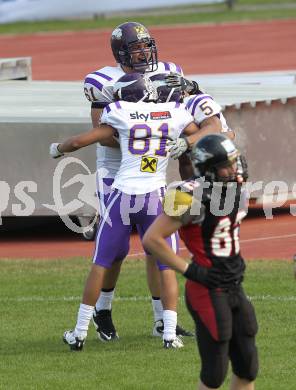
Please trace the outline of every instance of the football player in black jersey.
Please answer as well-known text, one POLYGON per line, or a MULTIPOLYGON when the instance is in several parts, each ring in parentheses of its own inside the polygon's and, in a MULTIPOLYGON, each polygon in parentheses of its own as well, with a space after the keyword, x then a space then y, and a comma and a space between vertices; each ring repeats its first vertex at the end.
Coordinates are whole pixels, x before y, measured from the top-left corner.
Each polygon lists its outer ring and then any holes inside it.
POLYGON ((239 240, 239 226, 247 211, 247 196, 244 183, 247 179, 247 162, 239 153, 232 141, 220 134, 211 134, 200 139, 192 149, 191 156, 194 177, 169 188, 164 200, 164 211, 151 226, 144 237, 144 246, 164 263, 181 273, 188 279, 186 283, 186 304, 196 325, 196 334, 201 361, 200 380, 198 390, 217 389, 222 385, 226 376, 229 362, 231 361, 233 374, 230 387, 231 390, 253 390, 258 370, 258 358, 255 337, 258 328, 255 312, 242 287, 245 263, 240 253, 239 240), (183 258, 173 253, 164 239, 178 229, 181 236, 192 255, 192 261, 189 265, 183 258))

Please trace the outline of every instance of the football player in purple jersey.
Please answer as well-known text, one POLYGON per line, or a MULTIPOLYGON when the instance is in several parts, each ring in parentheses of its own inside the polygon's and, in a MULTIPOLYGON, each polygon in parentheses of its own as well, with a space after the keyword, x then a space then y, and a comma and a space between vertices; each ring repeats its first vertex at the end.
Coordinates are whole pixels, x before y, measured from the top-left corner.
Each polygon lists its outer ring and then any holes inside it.
MULTIPOLYGON (((169 141, 178 138, 183 131, 187 135, 186 144, 191 145, 199 129, 190 113, 185 109, 185 105, 180 102, 182 94, 166 86, 163 74, 161 80, 157 79, 157 86, 145 75, 135 73, 126 74, 117 81, 114 87, 117 97, 115 102, 108 105, 104 108, 101 120, 102 124, 89 132, 71 138, 61 144, 52 144, 50 148, 50 155, 55 158, 62 156, 66 152, 70 152, 95 142, 101 141, 112 136, 116 130, 118 134, 122 155, 120 167, 112 185, 112 191, 106 203, 106 210, 101 218, 96 239, 96 248, 91 269, 85 287, 82 302, 79 309, 77 323, 74 330, 65 332, 64 341, 74 350, 81 350, 87 335, 89 322, 93 313, 94 306, 101 290, 104 276, 115 262, 127 255, 132 224, 136 224, 141 237, 162 209, 161 202, 165 191, 166 179, 166 170, 169 158, 168 147, 169 141), (130 211, 127 223, 125 215, 128 209, 130 211), (134 211, 134 204, 138 205, 134 211)), ((184 342, 176 335, 177 315, 178 285, 174 271, 157 262, 160 272, 161 288, 164 309, 163 318, 164 322, 163 339, 164 348, 181 348, 184 342)), ((178 246, 178 239, 173 235, 170 239, 170 244, 176 251, 178 246)), ((99 336, 108 341, 112 340, 111 335, 101 330, 99 336)), ((156 262, 147 252, 150 261, 156 262)))
MULTIPOLYGON (((85 79, 84 86, 85 95, 91 103, 91 115, 93 127, 97 127, 100 122, 100 118, 103 108, 114 100, 113 93, 113 87, 116 81, 125 74, 136 72, 153 74, 162 73, 183 75, 181 67, 173 63, 159 61, 155 41, 150 35, 149 31, 142 24, 135 22, 126 22, 115 28, 111 35, 111 47, 117 66, 108 66, 88 74, 85 79)), ((111 314, 112 301, 117 280, 123 259, 116 261, 106 273, 101 294, 95 308, 93 319, 99 338, 108 341, 117 337, 111 314)), ((116 141, 112 138, 97 145, 98 188, 104 188, 104 192, 98 191, 98 196, 100 204, 100 213, 104 212, 106 204, 115 175, 119 168, 121 159, 121 153, 116 141), (103 176, 99 174, 103 169, 108 172, 103 176)), ((147 261, 147 279, 152 298, 152 304, 154 316, 153 336, 163 336, 163 309, 160 297, 160 277, 158 269, 153 261, 147 261)), ((189 93, 198 93, 198 83, 188 81, 185 89, 189 93)), ((177 335, 187 336, 193 335, 177 325, 177 335)), ((117 251, 121 253, 121 247, 117 251)))

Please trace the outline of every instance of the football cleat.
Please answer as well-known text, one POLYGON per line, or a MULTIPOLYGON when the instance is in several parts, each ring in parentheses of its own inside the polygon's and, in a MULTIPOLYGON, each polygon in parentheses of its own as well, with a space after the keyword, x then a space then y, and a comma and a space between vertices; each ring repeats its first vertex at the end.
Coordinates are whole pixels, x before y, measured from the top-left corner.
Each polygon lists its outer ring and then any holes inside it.
MULTIPOLYGON (((157 337, 161 337, 163 336, 164 328, 163 320, 159 320, 154 323, 154 325, 152 335, 157 337)), ((193 333, 182 328, 181 326, 177 325, 176 328, 176 335, 179 336, 193 337, 194 335, 193 333)))
POLYGON ((182 341, 180 337, 176 336, 176 338, 171 340, 163 340, 163 345, 164 349, 178 349, 184 347, 183 341, 182 341))
POLYGON ((85 338, 84 338, 77 336, 73 330, 68 330, 70 331, 65 331, 63 338, 64 343, 69 345, 70 349, 73 351, 81 351, 83 348, 85 342, 85 338))
POLYGON ((98 338, 103 342, 107 342, 115 340, 119 338, 113 323, 111 314, 111 310, 103 310, 97 311, 95 307, 93 315, 93 322, 96 329, 98 338))
POLYGON ((177 324, 176 329, 176 335, 178 336, 193 337, 194 335, 193 333, 183 328, 177 324))

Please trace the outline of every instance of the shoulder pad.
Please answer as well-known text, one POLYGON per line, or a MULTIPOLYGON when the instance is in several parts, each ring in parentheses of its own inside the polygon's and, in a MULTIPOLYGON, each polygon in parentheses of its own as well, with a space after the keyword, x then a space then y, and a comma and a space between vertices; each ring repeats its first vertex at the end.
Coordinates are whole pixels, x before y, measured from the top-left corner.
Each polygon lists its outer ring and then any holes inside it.
POLYGON ((166 215, 173 217, 179 217, 183 215, 191 206, 192 202, 192 194, 185 192, 181 191, 181 189, 175 188, 171 188, 166 192, 163 203, 163 208, 166 215))

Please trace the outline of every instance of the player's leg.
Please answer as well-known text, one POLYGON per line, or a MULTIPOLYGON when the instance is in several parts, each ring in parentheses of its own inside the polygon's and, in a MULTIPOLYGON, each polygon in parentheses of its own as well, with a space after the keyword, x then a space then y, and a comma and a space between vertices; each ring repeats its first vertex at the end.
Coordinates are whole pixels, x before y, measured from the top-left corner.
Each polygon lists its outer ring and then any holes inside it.
MULTIPOLYGON (((120 251, 122 248, 122 258, 117 257, 117 261, 114 262, 110 268, 106 270, 100 295, 96 303, 93 316, 93 320, 96 330, 103 329, 102 338, 105 333, 112 339, 117 337, 116 331, 112 319, 112 302, 114 297, 115 287, 120 273, 122 261, 129 249, 119 247, 120 251)), ((99 203, 100 215, 103 215, 107 206, 109 197, 112 192, 112 185, 114 180, 110 178, 100 179, 97 176, 97 188, 99 203)))
POLYGON ((241 287, 237 287, 231 294, 232 295, 233 309, 233 335, 231 340, 229 353, 232 364, 233 374, 230 390, 254 390, 254 384, 258 371, 258 355, 255 342, 255 338, 258 328, 254 307, 248 299, 241 287))
MULTIPOLYGON (((161 298, 163 309, 163 321, 156 321, 153 330, 153 335, 162 335, 164 340, 169 342, 168 343, 164 342, 164 346, 173 347, 179 347, 183 346, 183 342, 176 337, 176 328, 183 333, 188 334, 185 330, 180 327, 177 327, 177 313, 178 291, 178 285, 175 272, 168 267, 164 266, 157 262, 158 267, 160 271, 160 284, 161 298), (163 324, 163 330, 162 327, 162 322, 163 324)), ((143 210, 143 215, 141 216, 141 223, 138 229, 141 239, 146 231, 156 218, 162 211, 162 207, 161 200, 165 189, 160 189, 159 191, 155 191, 147 195, 146 201, 143 210)), ((168 239, 169 244, 176 250, 178 245, 176 235, 174 235, 168 239)), ((151 256, 149 256, 148 260, 151 260, 151 256)))
MULTIPOLYGON (((74 331, 65 332, 64 337, 64 341, 69 344, 71 349, 78 350, 82 349, 84 341, 86 338, 90 320, 93 314, 95 304, 99 296, 103 284, 103 280, 106 270, 112 266, 113 262, 117 260, 118 252, 117 248, 121 243, 125 243, 125 247, 128 246, 130 231, 130 226, 126 226, 122 224, 118 210, 121 193, 115 191, 110 197, 110 201, 106 210, 99 223, 94 256, 93 259, 93 264, 86 282, 82 302, 79 309, 76 327, 74 331), (113 240, 109 239, 113 236, 113 240)), ((111 334, 107 332, 103 326, 110 325, 110 321, 104 320, 102 326, 95 323, 99 338, 104 341, 109 341, 118 337, 115 328, 111 329, 111 334)))
POLYGON ((178 338, 176 333, 177 321, 177 305, 179 292, 178 285, 175 272, 171 269, 167 268, 163 269, 159 268, 161 269, 161 286, 162 290, 161 297, 164 309, 163 315, 164 329, 163 338, 164 348, 180 347, 184 346, 183 345, 182 340, 178 338))
POLYGON ((88 277, 86 281, 83 295, 82 302, 79 308, 77 318, 77 322, 74 330, 66 331, 63 337, 64 342, 69 345, 71 350, 82 350, 88 332, 89 324, 93 314, 94 306, 98 297, 99 296, 104 276, 105 268, 101 266, 96 264, 92 264, 88 277))
POLYGON ((163 307, 162 302, 160 296, 161 293, 160 288, 160 273, 157 265, 155 261, 151 255, 146 255, 146 269, 147 283, 149 290, 151 294, 151 300, 154 318, 154 323, 155 325, 153 329, 153 336, 159 336, 158 328, 162 329, 163 333, 163 307))
POLYGON ((187 307, 195 323, 196 329, 196 336, 201 362, 200 381, 198 387, 199 390, 216 389, 222 385, 225 379, 227 372, 229 360, 228 351, 229 353, 229 343, 232 332, 232 314, 229 306, 227 293, 221 291, 209 290, 203 286, 197 283, 188 281, 186 284, 186 301, 187 307))
POLYGON ((254 390, 255 388, 255 386, 254 381, 251 382, 247 380, 238 377, 234 374, 233 374, 231 379, 230 390, 254 390))
MULTIPOLYGON (((116 283, 120 272, 122 261, 115 261, 110 269, 106 269, 100 294, 95 306, 93 313, 93 322, 98 335, 99 339, 103 341, 110 341, 114 339, 118 338, 117 332, 112 319, 112 303, 114 296, 116 283)), ((123 256, 125 257, 128 252, 128 249, 123 256)))

